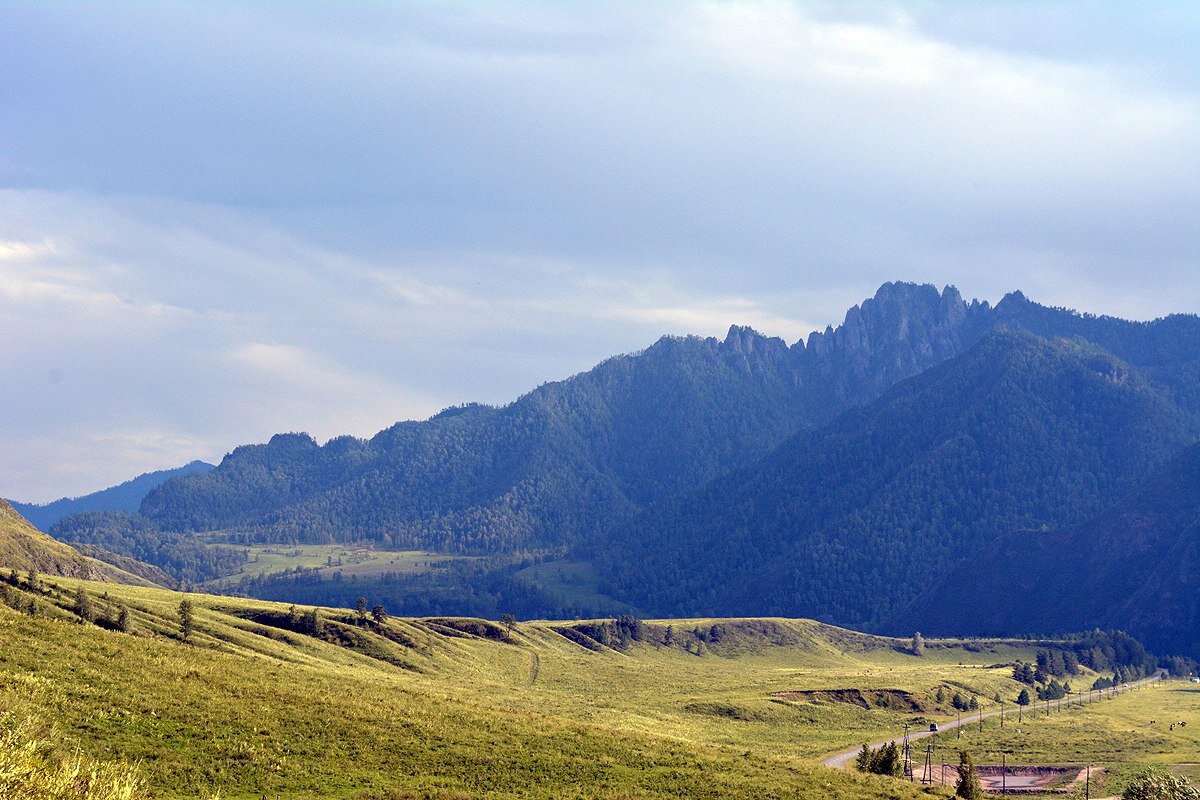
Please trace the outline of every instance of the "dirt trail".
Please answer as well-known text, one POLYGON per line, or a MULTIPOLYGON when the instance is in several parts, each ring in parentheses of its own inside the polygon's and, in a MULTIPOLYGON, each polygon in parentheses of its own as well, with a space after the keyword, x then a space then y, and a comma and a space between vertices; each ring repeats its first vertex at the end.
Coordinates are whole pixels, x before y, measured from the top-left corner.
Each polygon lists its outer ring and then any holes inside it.
POLYGON ((527 686, 531 687, 536 683, 540 669, 540 657, 536 651, 530 651, 530 661, 529 676, 527 686))

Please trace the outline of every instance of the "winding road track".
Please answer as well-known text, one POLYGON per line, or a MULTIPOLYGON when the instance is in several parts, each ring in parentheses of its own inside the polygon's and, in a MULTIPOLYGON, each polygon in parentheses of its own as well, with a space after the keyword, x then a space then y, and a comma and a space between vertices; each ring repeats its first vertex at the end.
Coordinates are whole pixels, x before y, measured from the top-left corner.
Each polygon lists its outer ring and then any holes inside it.
MULTIPOLYGON (((1081 693, 1075 698, 1071 700, 1070 704, 1084 703, 1089 700, 1111 695, 1115 692, 1119 694, 1160 680, 1163 676, 1161 672, 1153 676, 1125 685, 1114 690, 1097 690, 1081 693)), ((962 726, 978 724, 981 719, 985 720, 999 716, 1002 711, 994 711, 981 714, 971 714, 968 718, 950 720, 938 723, 939 728, 938 733, 944 733, 962 726)), ((831 755, 821 760, 822 765, 839 769, 845 769, 861 750, 861 746, 831 755)), ((926 729, 908 733, 910 742, 931 736, 934 732, 926 729)), ((901 737, 891 737, 868 745, 875 748, 893 741, 898 741, 901 737)), ((1032 719, 1036 711, 1036 704, 1028 707, 1032 719)), ((1006 712, 1010 717, 1012 712, 1006 712)))

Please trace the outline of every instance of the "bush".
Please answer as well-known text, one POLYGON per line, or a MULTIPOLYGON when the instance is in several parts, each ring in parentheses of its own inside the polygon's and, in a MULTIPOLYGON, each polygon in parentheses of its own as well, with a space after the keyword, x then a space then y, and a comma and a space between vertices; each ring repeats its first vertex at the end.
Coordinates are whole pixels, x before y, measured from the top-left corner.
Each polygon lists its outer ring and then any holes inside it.
POLYGON ((1185 778, 1154 771, 1148 771, 1138 776, 1122 793, 1122 800, 1200 800, 1200 790, 1193 786, 1185 778))
POLYGON ((862 772, 899 777, 904 777, 904 765, 903 758, 897 745, 894 741, 873 750, 865 743, 856 759, 856 768, 862 772))

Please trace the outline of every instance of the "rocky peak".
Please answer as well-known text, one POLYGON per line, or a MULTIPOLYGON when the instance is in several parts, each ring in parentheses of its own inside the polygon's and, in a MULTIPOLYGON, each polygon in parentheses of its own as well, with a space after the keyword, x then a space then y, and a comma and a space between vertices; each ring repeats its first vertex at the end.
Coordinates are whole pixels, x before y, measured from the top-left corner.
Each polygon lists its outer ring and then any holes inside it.
POLYGON ((966 304, 955 287, 949 285, 939 292, 935 286, 891 281, 881 286, 874 296, 848 311, 841 326, 810 335, 806 353, 812 367, 827 378, 829 389, 838 402, 857 404, 872 399, 885 388, 961 350, 966 336, 973 330, 972 319, 982 313, 987 304, 966 304))

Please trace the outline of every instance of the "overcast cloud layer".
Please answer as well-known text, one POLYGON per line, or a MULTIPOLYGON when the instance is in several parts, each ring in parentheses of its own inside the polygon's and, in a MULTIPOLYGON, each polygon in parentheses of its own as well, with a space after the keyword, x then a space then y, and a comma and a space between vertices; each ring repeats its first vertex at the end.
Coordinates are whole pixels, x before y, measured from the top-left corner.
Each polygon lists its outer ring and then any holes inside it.
POLYGON ((1038 301, 1141 319, 1200 310, 1200 20, 1193 4, 1042 3, 784 4, 245 4, 56 5, 0 3, 0 348, 6 384, 0 399, 0 495, 36 501, 77 494, 290 430, 359 435, 463 401, 506 402, 541 382, 567 376, 615 353, 642 349, 664 333, 719 335, 733 322, 793 341, 832 322, 888 279, 928 281, 993 301, 1016 287, 1038 301))

